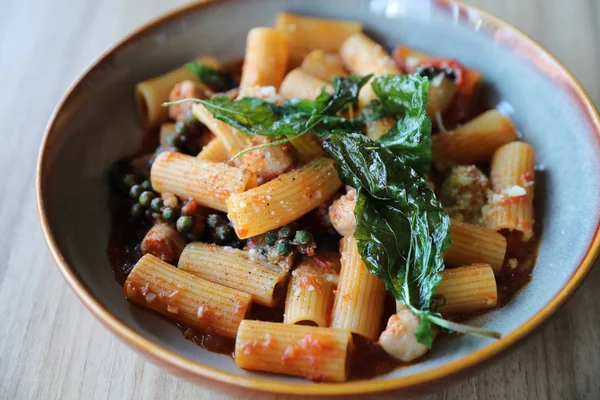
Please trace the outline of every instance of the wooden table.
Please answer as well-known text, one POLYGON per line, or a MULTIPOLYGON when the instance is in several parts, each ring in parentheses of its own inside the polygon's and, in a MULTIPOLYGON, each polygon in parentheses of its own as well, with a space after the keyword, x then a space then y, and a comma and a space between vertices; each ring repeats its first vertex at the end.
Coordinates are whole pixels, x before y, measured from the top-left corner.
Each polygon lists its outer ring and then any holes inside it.
MULTIPOLYGON (((56 103, 71 82, 96 56, 127 32, 185 0, 28 0, 1 0, 0 6, 0 119, 4 124, 0 138, 0 332, 0 399, 225 399, 224 395, 210 392, 168 374, 131 351, 114 337, 82 306, 54 266, 42 237, 35 208, 35 162, 44 128, 56 103)), ((499 362, 479 374, 427 399, 600 399, 600 312, 598 290, 600 283, 600 269, 596 267, 576 295, 534 336, 499 362)), ((490 11, 521 28, 558 56, 583 84, 596 103, 600 100, 600 6, 596 0, 472 0, 468 2, 490 11)))

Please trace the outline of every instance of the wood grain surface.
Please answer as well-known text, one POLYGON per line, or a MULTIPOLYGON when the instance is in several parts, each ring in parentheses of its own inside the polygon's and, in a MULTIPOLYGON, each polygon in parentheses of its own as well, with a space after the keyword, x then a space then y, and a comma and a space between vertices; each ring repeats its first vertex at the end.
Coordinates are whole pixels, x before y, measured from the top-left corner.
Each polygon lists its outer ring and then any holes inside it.
MULTIPOLYGON (((0 0, 0 120, 4 123, 0 138, 0 399, 226 399, 225 395, 211 392, 168 374, 131 351, 114 337, 82 306, 54 266, 41 234, 35 208, 35 164, 43 131, 54 107, 70 83, 98 54, 134 28, 186 0, 0 0)), ((599 306, 600 268, 595 268, 573 298, 539 332, 494 365, 444 391, 429 395, 427 399, 600 399, 600 310, 599 306)), ((468 2, 491 12, 523 29, 556 55, 578 78, 597 104, 600 99, 600 7, 597 0, 472 0, 468 2)))

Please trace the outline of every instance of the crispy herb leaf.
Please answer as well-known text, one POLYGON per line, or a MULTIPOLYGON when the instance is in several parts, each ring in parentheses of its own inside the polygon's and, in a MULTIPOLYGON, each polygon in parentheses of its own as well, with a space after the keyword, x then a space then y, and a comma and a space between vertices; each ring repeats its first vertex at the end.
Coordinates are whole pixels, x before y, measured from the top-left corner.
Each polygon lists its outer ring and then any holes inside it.
POLYGON ((430 171, 432 158, 431 145, 431 122, 426 113, 429 79, 416 75, 387 75, 378 77, 372 82, 373 89, 378 98, 368 105, 362 112, 361 116, 366 121, 371 121, 386 116, 392 117, 397 120, 397 124, 381 137, 378 141, 397 155, 401 157, 404 161, 422 175, 430 171))
POLYGON ((211 86, 218 91, 225 91, 239 86, 238 82, 234 79, 232 75, 216 69, 203 63, 196 61, 186 63, 186 66, 199 80, 208 85, 211 86))
POLYGON ((294 99, 286 102, 281 106, 256 98, 243 98, 235 101, 223 96, 217 96, 207 100, 196 100, 204 105, 214 116, 250 136, 260 135, 272 137, 277 137, 302 134, 308 132, 321 137, 327 136, 333 132, 345 130, 354 127, 352 123, 337 114, 345 105, 356 101, 360 89, 369 79, 371 75, 363 77, 352 76, 336 78, 334 82, 334 92, 330 95, 323 90, 315 101, 294 99))
MULTIPOLYGON (((439 314, 431 310, 433 293, 440 280, 444 266, 441 254, 450 244, 450 219, 423 178, 400 158, 378 143, 359 133, 333 135, 324 142, 324 148, 334 160, 340 179, 345 183, 357 189, 357 203, 354 211, 357 224, 355 235, 361 257, 370 271, 384 281, 387 287, 395 297, 421 318, 422 322, 416 334, 418 341, 430 347, 433 340, 431 329, 431 322, 447 328, 452 323, 441 318, 439 314)), ((467 333, 487 334, 459 324, 454 323, 453 327, 467 333)))
POLYGON ((399 158, 381 145, 360 134, 334 135, 324 144, 325 149, 336 161, 336 167, 343 182, 359 189, 355 212, 357 227, 355 233, 363 260, 375 274, 386 281, 388 288, 397 298, 421 310, 429 310, 434 289, 441 278, 440 273, 444 268, 441 252, 450 244, 450 221, 432 190, 427 185, 425 180, 399 158))

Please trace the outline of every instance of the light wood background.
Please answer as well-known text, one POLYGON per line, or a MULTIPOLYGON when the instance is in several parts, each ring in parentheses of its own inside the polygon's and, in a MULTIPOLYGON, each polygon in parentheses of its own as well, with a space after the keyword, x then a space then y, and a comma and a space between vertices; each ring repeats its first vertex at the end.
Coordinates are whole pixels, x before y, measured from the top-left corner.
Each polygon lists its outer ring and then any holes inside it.
MULTIPOLYGON (((0 135, 0 399, 226 399, 224 395, 210 392, 166 373, 131 351, 110 334, 80 303, 55 268, 42 237, 35 210, 35 165, 39 144, 46 124, 54 107, 69 84, 97 55, 125 34, 168 9, 187 2, 182 0, 0 0, 0 119, 3 125, 0 135)), ((600 399, 600 309, 599 305, 600 269, 595 268, 579 291, 542 330, 499 362, 479 374, 426 399, 600 399)), ((521 28, 550 50, 571 69, 597 103, 600 99, 600 7, 597 0, 472 0, 467 1, 489 11, 521 28)))

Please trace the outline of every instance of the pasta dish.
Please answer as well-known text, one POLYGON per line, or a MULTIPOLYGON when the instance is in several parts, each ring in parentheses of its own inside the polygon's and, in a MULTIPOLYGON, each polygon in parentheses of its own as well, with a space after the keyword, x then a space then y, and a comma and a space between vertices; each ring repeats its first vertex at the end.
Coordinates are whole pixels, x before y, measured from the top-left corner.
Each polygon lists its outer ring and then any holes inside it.
POLYGON ((501 334, 468 324, 471 317, 502 306, 531 278, 539 237, 534 218, 535 151, 521 139, 509 116, 485 105, 480 96, 481 73, 453 59, 426 54, 401 44, 390 53, 365 34, 359 22, 323 19, 280 12, 273 27, 259 27, 249 30, 243 62, 225 62, 205 54, 174 70, 136 84, 135 97, 146 136, 138 153, 114 163, 110 171, 112 228, 107 254, 128 301, 173 320, 185 336, 205 349, 230 355, 242 369, 299 376, 315 381, 342 381, 382 375, 425 356, 441 335, 473 334, 498 339, 501 334))

